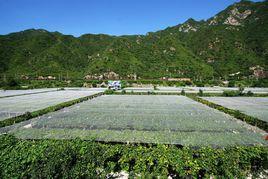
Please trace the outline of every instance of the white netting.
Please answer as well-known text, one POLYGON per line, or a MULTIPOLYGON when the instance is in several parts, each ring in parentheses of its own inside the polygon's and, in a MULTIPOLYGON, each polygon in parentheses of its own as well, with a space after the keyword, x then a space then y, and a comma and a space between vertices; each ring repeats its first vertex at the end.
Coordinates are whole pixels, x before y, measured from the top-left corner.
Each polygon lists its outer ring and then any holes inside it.
POLYGON ((17 114, 21 114, 27 112, 27 111, 31 112, 45 108, 51 106, 64 102, 91 95, 98 93, 99 93, 99 91, 79 90, 80 91, 70 90, 64 90, 62 91, 55 91, 43 93, 26 95, 21 96, 17 96, 5 98, 0 98, 0 120, 4 120, 4 119, 16 116, 17 114))
POLYGON ((223 106, 228 108, 238 110, 248 115, 259 118, 261 120, 268 122, 268 97, 204 97, 204 99, 223 106))
POLYGON ((240 144, 244 145, 259 144, 267 144, 262 138, 260 133, 256 133, 249 130, 249 126, 223 113, 192 100, 184 96, 134 95, 106 95, 87 101, 78 104, 28 121, 11 126, 1 131, 8 131, 22 138, 62 138, 66 139, 78 137, 84 139, 94 138, 103 141, 158 143, 168 143, 186 145, 217 145, 222 146, 240 144))
POLYGON ((56 88, 43 88, 41 89, 37 89, 21 90, 0 90, 0 97, 12 96, 21 95, 30 94, 39 93, 53 91, 59 90, 56 88))

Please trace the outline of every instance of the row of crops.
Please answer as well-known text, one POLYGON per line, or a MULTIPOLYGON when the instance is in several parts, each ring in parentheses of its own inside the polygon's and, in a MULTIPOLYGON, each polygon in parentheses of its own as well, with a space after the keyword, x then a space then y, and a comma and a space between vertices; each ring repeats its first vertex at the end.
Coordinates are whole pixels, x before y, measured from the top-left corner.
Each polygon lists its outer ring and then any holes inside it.
POLYGON ((144 143, 157 143, 174 144, 194 146, 202 146, 206 145, 221 146, 234 145, 238 144, 243 145, 268 145, 262 138, 263 133, 256 129, 252 130, 252 127, 235 119, 224 113, 208 107, 192 100, 184 96, 177 96, 173 95, 165 96, 157 95, 153 96, 145 95, 105 95, 64 109, 59 111, 47 114, 0 130, 11 133, 20 138, 29 139, 42 139, 46 138, 65 139, 70 139, 79 138, 87 140, 95 139, 101 141, 127 142, 144 143))
POLYGON ((9 135, 0 135, 0 178, 112 178, 117 173, 125 173, 131 178, 264 178, 265 176, 263 171, 267 170, 268 154, 267 148, 260 146, 239 146, 224 148, 216 148, 207 147, 196 149, 185 147, 180 147, 173 145, 147 145, 131 144, 127 145, 121 144, 102 143, 77 139, 75 140, 21 140, 9 135))

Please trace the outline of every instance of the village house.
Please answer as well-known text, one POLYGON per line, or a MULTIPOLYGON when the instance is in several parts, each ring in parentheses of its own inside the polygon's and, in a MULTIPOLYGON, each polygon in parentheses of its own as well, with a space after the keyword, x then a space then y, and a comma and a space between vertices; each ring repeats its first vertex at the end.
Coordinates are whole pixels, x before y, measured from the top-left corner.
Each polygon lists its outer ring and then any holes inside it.
POLYGON ((191 82, 191 79, 189 78, 174 78, 162 77, 161 80, 174 81, 188 82, 186 81, 191 82))

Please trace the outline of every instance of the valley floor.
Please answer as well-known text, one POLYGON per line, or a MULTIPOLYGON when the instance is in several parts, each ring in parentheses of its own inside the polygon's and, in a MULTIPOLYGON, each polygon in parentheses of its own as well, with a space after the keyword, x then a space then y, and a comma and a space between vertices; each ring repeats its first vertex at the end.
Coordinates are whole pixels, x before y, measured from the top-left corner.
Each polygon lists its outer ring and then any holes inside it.
MULTIPOLYGON (((221 174, 218 168, 214 172, 204 171, 209 175, 228 176, 229 170, 236 168, 237 173, 230 171, 229 176, 248 176, 254 165, 253 160, 259 161, 260 165, 258 171, 264 171, 268 168, 265 164, 268 160, 267 123, 268 97, 254 97, 268 92, 266 88, 253 88, 245 90, 253 91, 254 95, 249 97, 225 97, 221 95, 223 90, 235 90, 232 88, 228 89, 218 88, 202 88, 204 95, 209 93, 209 97, 199 96, 200 88, 177 88, 159 87, 158 89, 144 88, 129 88, 109 94, 102 88, 77 88, 22 90, 0 91, 0 126, 1 154, 0 165, 6 168, 7 162, 17 157, 6 158, 9 153, 8 148, 16 147, 18 151, 9 150, 11 156, 19 151, 18 155, 31 155, 39 158, 40 162, 46 163, 44 156, 51 155, 57 155, 61 152, 68 158, 78 158, 87 156, 96 157, 105 156, 99 163, 95 163, 90 170, 95 172, 94 176, 102 176, 101 170, 105 173, 105 178, 113 173, 125 171, 131 176, 133 171, 137 176, 146 175, 160 176, 165 175, 189 176, 202 175, 205 166, 210 168, 223 166, 212 162, 216 159, 233 166, 225 169, 227 173, 221 174), (148 167, 148 161, 153 169, 148 173, 139 168, 131 168, 138 165, 148 167), (159 166, 163 161, 155 162, 162 159, 166 160, 166 164, 173 167, 175 171, 170 171, 165 166, 159 166), (188 162, 193 162, 191 166, 186 165, 187 161, 179 164, 183 157, 190 157, 188 162), (242 118, 234 116, 230 112, 238 110, 238 115, 242 113, 242 118), (42 153, 41 148, 55 151, 50 153, 42 153), (82 151, 81 155, 72 150, 77 147, 82 151), (261 121, 261 125, 251 126, 252 122, 261 121), (185 167, 197 171, 189 174, 185 167), (186 91, 186 95, 180 95, 182 89, 186 91), (145 157, 143 162, 143 155, 147 153, 149 158, 145 157), (32 149, 20 148, 25 145, 32 149), (68 150, 72 153, 68 154, 62 150, 68 150), (161 168, 161 173, 156 173, 159 167, 161 168), (230 158, 237 155, 236 161, 230 158), (245 165, 248 169, 238 168, 245 165), (218 107, 211 108, 211 103, 218 107), (83 149, 93 151, 91 154, 83 149), (111 152, 107 157, 105 151, 111 152), (203 164, 207 160, 212 163, 203 164), (35 154, 40 151, 42 156, 35 154), (180 157, 179 161, 173 157, 180 157), (247 164, 241 164, 244 160, 247 164), (225 106, 219 108, 217 105, 225 106), (210 104, 205 104, 207 100, 210 104), (67 149, 72 145, 72 149, 67 149), (109 164, 104 162, 109 160, 109 164), (136 163, 131 164, 132 160, 136 163), (139 157, 141 161, 137 161, 139 157)), ((18 163, 18 167, 30 167, 28 175, 35 170, 33 159, 27 159, 30 163, 26 166, 22 163, 18 163)), ((3 176, 16 176, 3 172, 3 176)), ((81 161, 89 162, 90 159, 82 158, 81 161)), ((50 164, 42 167, 44 170, 50 164)), ((89 176, 88 172, 83 173, 89 176)))
MULTIPOLYGON (((105 95, 52 112, 9 126, 0 129, 4 133, 14 134, 16 137, 24 139, 69 139, 80 138, 84 140, 93 140, 111 142, 136 143, 151 143, 174 144, 185 146, 214 146, 219 147, 241 145, 267 145, 268 143, 264 139, 266 132, 239 120, 234 117, 195 101, 185 96, 172 94, 172 92, 179 92, 183 89, 188 93, 196 92, 201 89, 205 92, 218 94, 223 90, 233 90, 236 88, 200 88, 188 87, 184 88, 166 87, 159 87, 158 89, 140 88, 126 88, 125 91, 131 91, 134 95, 105 95), (135 95, 135 92, 150 91, 153 92, 170 92, 172 95, 135 95)), ((103 88, 67 88, 63 90, 51 89, 44 89, 34 90, 34 93, 27 90, 1 91, 0 106, 0 115, 2 121, 7 121, 11 118, 15 118, 22 115, 27 112, 32 113, 39 110, 62 103, 104 92, 103 88)), ((226 107, 241 110, 250 116, 257 117, 267 122, 266 115, 268 107, 268 102, 267 97, 204 97, 204 99, 220 104, 226 107)), ((251 90, 256 93, 268 91, 266 88, 250 88, 245 91, 251 90)))

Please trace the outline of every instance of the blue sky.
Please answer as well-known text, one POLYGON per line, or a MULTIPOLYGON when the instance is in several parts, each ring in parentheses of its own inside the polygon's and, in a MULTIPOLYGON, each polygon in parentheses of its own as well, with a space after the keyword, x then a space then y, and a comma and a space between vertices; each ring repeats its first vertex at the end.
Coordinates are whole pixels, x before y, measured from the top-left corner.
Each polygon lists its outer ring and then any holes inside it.
POLYGON ((169 26, 173 26, 184 22, 189 18, 193 18, 197 20, 206 19, 213 16, 220 11, 224 9, 228 6, 240 0, 0 0, 0 34, 6 34, 31 28, 40 28, 52 31, 58 31, 65 34, 70 34, 75 36, 79 36, 86 33, 93 33, 95 34, 102 33, 114 35, 139 34, 144 34, 148 32, 164 29, 169 26))

